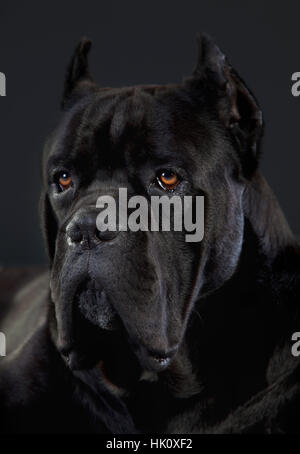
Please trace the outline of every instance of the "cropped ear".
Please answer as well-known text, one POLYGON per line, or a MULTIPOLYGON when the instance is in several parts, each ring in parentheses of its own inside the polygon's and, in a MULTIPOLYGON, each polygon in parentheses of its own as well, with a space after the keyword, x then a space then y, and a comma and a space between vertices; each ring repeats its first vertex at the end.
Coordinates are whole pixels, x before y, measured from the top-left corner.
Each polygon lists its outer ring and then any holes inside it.
POLYGON ((198 50, 197 63, 193 73, 192 77, 186 80, 186 83, 193 91, 195 97, 199 89, 205 95, 206 100, 217 113, 219 118, 230 133, 236 144, 241 158, 244 171, 246 176, 252 174, 257 166, 259 154, 259 145, 263 130, 263 121, 262 112, 254 96, 239 75, 232 67, 225 56, 219 48, 207 34, 198 34, 198 50))
POLYGON ((46 243, 48 255, 51 264, 54 258, 55 250, 55 246, 58 229, 56 219, 51 206, 48 195, 45 191, 42 191, 39 203, 39 207, 41 226, 43 234, 44 239, 46 243))
POLYGON ((63 109, 65 109, 82 97, 92 91, 96 91, 98 87, 96 83, 92 78, 90 73, 88 61, 88 54, 92 45, 91 41, 86 38, 82 38, 75 50, 75 51, 67 69, 64 87, 63 97, 61 105, 63 109))

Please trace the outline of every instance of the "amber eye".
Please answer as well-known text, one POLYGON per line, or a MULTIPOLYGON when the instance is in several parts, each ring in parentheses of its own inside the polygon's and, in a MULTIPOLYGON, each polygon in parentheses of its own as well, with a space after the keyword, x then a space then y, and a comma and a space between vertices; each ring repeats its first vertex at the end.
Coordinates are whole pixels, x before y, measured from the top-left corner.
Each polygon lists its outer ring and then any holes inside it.
POLYGON ((67 189, 71 186, 72 182, 72 178, 71 177, 67 172, 62 172, 64 173, 61 173, 58 181, 60 188, 63 191, 67 189))
POLYGON ((180 183, 180 179, 178 175, 177 174, 173 172, 168 170, 165 170, 161 172, 157 178, 160 185, 161 186, 166 190, 171 190, 175 189, 178 184, 180 183))

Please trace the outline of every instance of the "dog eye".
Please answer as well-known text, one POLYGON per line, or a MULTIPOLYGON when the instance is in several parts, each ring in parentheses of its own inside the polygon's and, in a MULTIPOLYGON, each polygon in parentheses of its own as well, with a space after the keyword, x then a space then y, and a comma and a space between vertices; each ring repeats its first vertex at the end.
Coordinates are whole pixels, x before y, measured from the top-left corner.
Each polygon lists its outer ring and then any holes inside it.
POLYGON ((63 191, 67 190, 72 184, 72 179, 70 175, 66 172, 63 172, 59 174, 58 182, 59 188, 63 191))
POLYGON ((180 182, 181 181, 179 177, 175 172, 168 170, 162 170, 157 177, 157 180, 159 184, 163 189, 168 190, 172 190, 176 188, 180 182))

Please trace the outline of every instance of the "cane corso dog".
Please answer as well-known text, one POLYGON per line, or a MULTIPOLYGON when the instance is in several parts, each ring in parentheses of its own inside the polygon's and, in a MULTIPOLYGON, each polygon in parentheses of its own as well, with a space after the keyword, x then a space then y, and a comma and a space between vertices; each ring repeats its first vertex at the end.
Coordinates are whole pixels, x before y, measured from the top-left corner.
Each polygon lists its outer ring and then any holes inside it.
POLYGON ((299 330, 300 258, 298 245, 273 194, 259 170, 260 146, 263 133, 262 113, 254 96, 221 51, 206 34, 199 36, 197 63, 193 74, 178 85, 152 85, 102 89, 92 78, 88 65, 89 40, 83 39, 76 49, 67 72, 62 103, 62 115, 57 127, 46 142, 43 158, 43 186, 40 205, 42 222, 51 268, 32 277, 33 271, 21 276, 2 271, 3 298, 0 329, 7 337, 7 356, 0 359, 0 400, 1 428, 2 432, 131 434, 140 433, 277 433, 300 432, 300 368, 297 349, 293 343, 299 330), (105 194, 117 200, 119 188, 126 188, 130 196, 140 195, 149 200, 151 196, 203 196, 205 203, 205 232, 202 242, 186 242, 184 231, 125 231, 121 229, 103 231, 96 228, 97 198, 105 194))

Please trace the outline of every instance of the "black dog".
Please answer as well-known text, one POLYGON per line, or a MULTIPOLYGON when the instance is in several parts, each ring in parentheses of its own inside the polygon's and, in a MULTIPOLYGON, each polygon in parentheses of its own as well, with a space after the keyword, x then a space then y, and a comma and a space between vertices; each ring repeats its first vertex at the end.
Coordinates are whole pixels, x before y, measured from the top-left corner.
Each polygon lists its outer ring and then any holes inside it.
POLYGON ((258 170, 258 165, 263 127, 262 115, 255 98, 221 52, 206 35, 199 37, 199 53, 195 72, 182 85, 138 86, 119 89, 98 87, 90 75, 87 60, 90 42, 84 39, 76 50, 68 70, 62 106, 63 116, 57 128, 46 143, 43 168, 44 185, 41 200, 41 214, 50 260, 50 292, 48 274, 44 273, 19 290, 10 304, 2 307, 6 314, 0 327, 7 336, 8 356, 0 361, 1 430, 8 432, 184 433, 292 432, 300 430, 300 409, 299 360, 291 354, 291 335, 299 329, 300 259, 298 246, 271 191, 258 170), (205 234, 202 242, 191 243, 184 241, 184 232, 101 232, 96 229, 96 200, 101 194, 116 197, 119 187, 127 189, 130 195, 205 196, 205 234))

